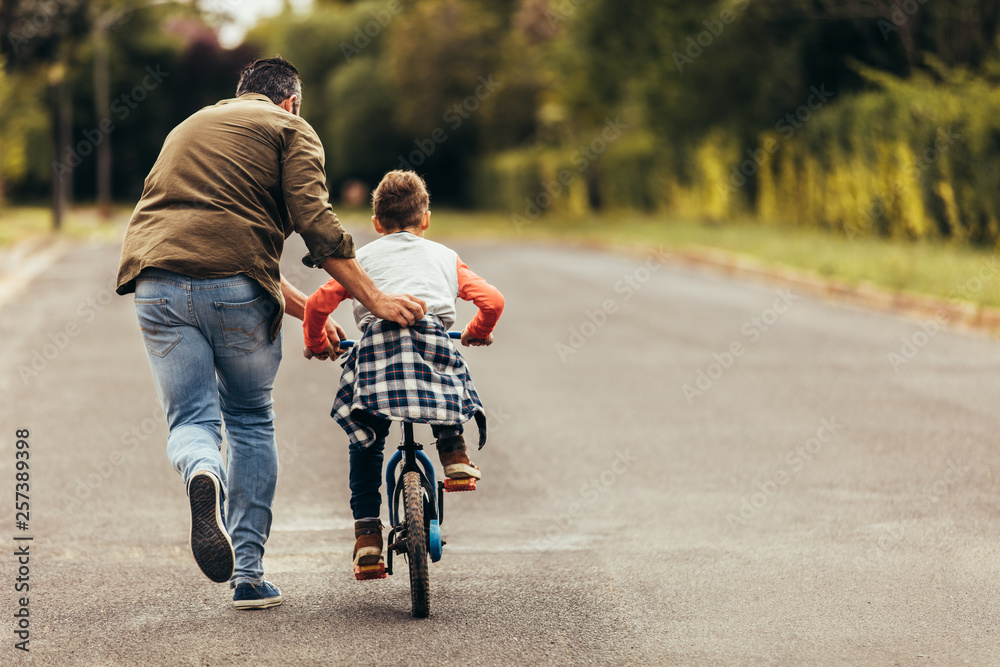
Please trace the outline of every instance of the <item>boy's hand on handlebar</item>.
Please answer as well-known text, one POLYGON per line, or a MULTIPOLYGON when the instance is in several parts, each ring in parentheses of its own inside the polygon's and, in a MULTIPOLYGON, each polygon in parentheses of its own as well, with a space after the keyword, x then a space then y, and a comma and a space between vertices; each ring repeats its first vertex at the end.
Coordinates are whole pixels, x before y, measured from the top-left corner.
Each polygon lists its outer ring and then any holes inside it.
POLYGON ((303 356, 307 359, 316 359, 325 360, 329 358, 329 345, 326 352, 319 353, 315 353, 306 346, 303 350, 303 356))
POLYGON ((334 319, 328 317, 325 327, 325 331, 328 340, 325 349, 319 353, 315 353, 307 347, 303 349, 303 354, 306 359, 335 360, 341 355, 343 351, 340 347, 340 342, 346 338, 346 333, 334 319))
POLYGON ((375 303, 371 311, 374 316, 381 319, 395 322, 401 326, 406 327, 414 324, 426 315, 426 303, 421 299, 405 294, 382 294, 375 303))
POLYGON ((340 352, 339 348, 334 348, 332 344, 328 343, 324 351, 320 353, 315 353, 306 346, 303 350, 303 354, 306 359, 332 360, 339 356, 340 352))
POLYGON ((325 326, 325 330, 328 340, 328 344, 327 348, 324 352, 333 360, 337 359, 343 351, 340 347, 340 342, 346 338, 346 333, 343 329, 332 317, 328 317, 325 326))
POLYGON ((492 344, 494 339, 491 332, 485 339, 475 338, 472 337, 467 327, 463 331, 461 337, 461 344, 464 346, 488 346, 492 344))

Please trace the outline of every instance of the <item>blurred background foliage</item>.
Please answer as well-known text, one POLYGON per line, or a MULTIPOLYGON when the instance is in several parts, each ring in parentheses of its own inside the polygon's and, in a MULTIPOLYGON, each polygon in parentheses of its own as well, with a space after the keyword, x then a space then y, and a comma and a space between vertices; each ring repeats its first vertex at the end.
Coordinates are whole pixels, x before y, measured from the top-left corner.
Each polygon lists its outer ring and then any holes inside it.
POLYGON ((307 12, 284 11, 257 24, 236 49, 220 46, 216 31, 219 16, 193 2, 125 0, 2 0, 0 7, 0 197, 16 203, 48 199, 60 162, 77 161, 66 178, 67 199, 134 201, 168 131, 196 109, 232 95, 240 66, 254 58, 279 53, 297 65, 304 79, 302 115, 319 131, 327 151, 328 178, 335 197, 357 181, 370 188, 389 168, 412 167, 426 177, 436 204, 502 211, 523 222, 554 212, 575 215, 624 210, 702 219, 813 227, 853 237, 865 235, 995 246, 1000 239, 1000 68, 998 49, 1000 0, 656 0, 316 0, 307 12), (148 67, 169 74, 140 100, 124 100, 147 80, 148 67), (99 143, 110 165, 103 179, 99 143), (113 120, 114 131, 99 131, 104 117, 113 120))

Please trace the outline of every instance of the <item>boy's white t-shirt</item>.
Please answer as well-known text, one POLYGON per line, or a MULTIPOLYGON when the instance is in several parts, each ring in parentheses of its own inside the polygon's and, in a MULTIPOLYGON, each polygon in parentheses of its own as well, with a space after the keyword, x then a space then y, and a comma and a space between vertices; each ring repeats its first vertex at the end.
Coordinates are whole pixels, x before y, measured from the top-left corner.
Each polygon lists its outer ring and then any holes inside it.
MULTIPOLYGON (((459 295, 458 256, 456 252, 443 245, 405 231, 383 236, 357 250, 355 258, 380 290, 388 294, 407 294, 425 300, 428 312, 440 318, 446 330, 452 328, 456 319, 456 301, 459 295)), ((355 298, 353 302, 353 311, 357 327, 363 332, 376 317, 355 298)))

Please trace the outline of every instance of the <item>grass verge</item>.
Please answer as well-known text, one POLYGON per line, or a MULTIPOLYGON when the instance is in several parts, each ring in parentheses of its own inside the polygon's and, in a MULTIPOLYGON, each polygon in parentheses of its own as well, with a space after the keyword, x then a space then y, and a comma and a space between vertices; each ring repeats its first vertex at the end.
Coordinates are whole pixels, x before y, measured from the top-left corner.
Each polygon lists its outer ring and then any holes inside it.
POLYGON ((117 240, 121 227, 127 220, 131 212, 130 208, 115 208, 111 219, 107 221, 100 220, 95 208, 79 208, 71 210, 64 218, 63 228, 59 234, 53 231, 51 209, 44 207, 0 207, 0 248, 31 238, 64 236, 69 238, 83 240, 117 240))

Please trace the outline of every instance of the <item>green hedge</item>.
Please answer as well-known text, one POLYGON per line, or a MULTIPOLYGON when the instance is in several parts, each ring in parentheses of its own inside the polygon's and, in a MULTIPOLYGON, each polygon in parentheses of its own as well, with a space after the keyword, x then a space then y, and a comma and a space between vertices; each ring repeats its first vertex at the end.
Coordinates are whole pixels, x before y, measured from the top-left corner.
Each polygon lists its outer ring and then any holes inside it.
POLYGON ((532 148, 491 155, 479 162, 475 176, 477 201, 483 206, 523 215, 532 203, 544 203, 561 169, 573 174, 571 185, 538 212, 581 213, 593 208, 651 210, 704 219, 750 217, 762 222, 826 228, 854 238, 868 234, 901 239, 936 239, 991 246, 1000 242, 1000 90, 984 81, 969 78, 933 83, 927 79, 900 81, 866 71, 881 89, 829 102, 796 127, 786 124, 760 132, 752 146, 738 140, 736 132, 720 127, 688 144, 666 145, 639 128, 627 130, 581 169, 580 146, 560 150, 532 148))
POLYGON ((581 173, 573 160, 574 152, 562 150, 530 148, 495 154, 479 161, 473 178, 474 196, 477 203, 484 208, 510 212, 512 216, 518 216, 532 221, 547 213, 568 214, 584 214, 590 209, 586 173, 581 173))

